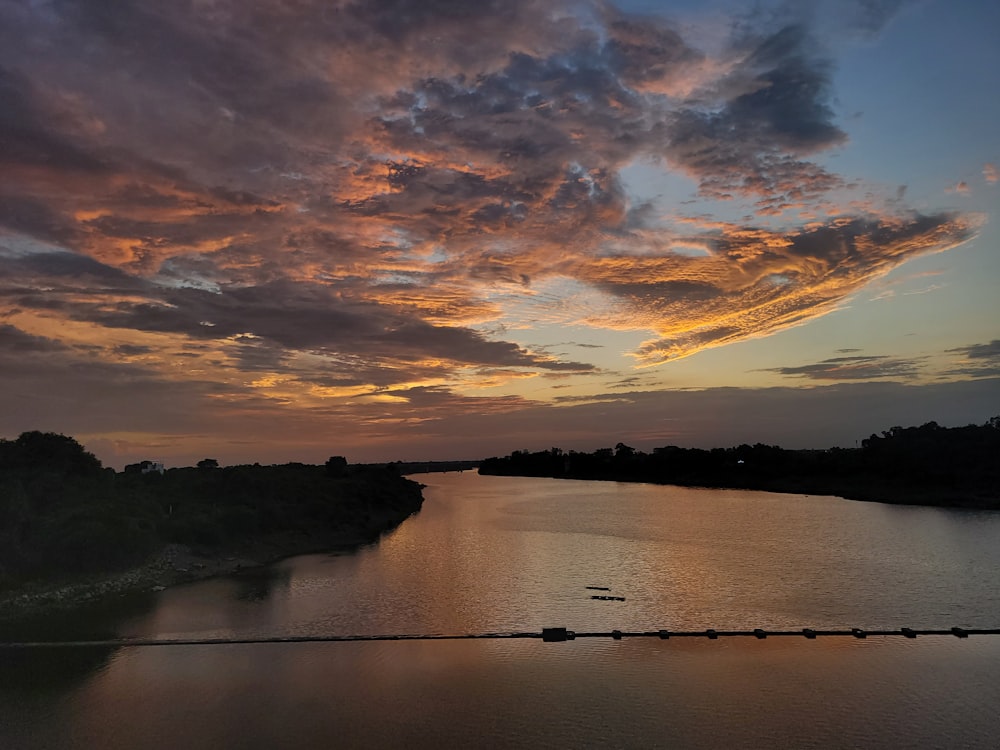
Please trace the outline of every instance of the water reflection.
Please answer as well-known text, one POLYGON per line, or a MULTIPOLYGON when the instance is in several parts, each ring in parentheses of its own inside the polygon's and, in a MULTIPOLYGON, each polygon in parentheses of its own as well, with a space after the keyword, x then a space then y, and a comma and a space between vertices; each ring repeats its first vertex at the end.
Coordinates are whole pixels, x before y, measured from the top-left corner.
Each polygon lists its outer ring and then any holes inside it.
MULTIPOLYGON (((1 665, 0 716, 0 747, 202 748, 339 747, 649 747, 993 747, 1000 730, 1000 638, 920 637, 917 641, 851 638, 581 641, 553 644, 530 641, 409 642, 157 648, 33 655, 1 665)), ((484 632, 562 626, 577 630, 844 627, 995 627, 1000 624, 999 549, 1000 515, 885 506, 820 498, 628 485, 453 475, 428 477, 424 510, 378 544, 348 555, 309 555, 241 575, 199 582, 71 618, 45 619, 28 626, 33 637, 203 637, 341 634, 484 632), (592 600, 591 585, 605 586, 625 602, 592 600)))
POLYGON ((75 692, 71 709, 49 706, 59 720, 37 726, 35 735, 0 727, 4 747, 199 748, 296 748, 587 747, 655 747, 716 748, 720 746, 822 748, 947 747, 990 748, 1000 730, 1000 716, 993 709, 1000 698, 1000 642, 987 639, 962 641, 940 637, 909 641, 833 639, 579 641, 557 644, 521 641, 410 642, 154 648, 121 652, 108 669, 75 692))
POLYGON ((71 690, 95 676, 105 669, 118 649, 103 647, 77 647, 67 648, 0 649, 0 691, 12 695, 59 695, 71 690))
POLYGON ((157 595, 151 592, 142 592, 123 596, 117 596, 97 602, 82 605, 70 610, 58 610, 47 611, 16 619, 0 621, 0 641, 54 641, 77 640, 106 640, 118 637, 120 625, 125 620, 145 617, 156 608, 158 602, 157 595))
POLYGON ((235 588, 234 595, 237 600, 248 602, 263 602, 269 599, 278 592, 286 592, 289 588, 292 574, 290 569, 272 566, 247 570, 234 577, 235 588))

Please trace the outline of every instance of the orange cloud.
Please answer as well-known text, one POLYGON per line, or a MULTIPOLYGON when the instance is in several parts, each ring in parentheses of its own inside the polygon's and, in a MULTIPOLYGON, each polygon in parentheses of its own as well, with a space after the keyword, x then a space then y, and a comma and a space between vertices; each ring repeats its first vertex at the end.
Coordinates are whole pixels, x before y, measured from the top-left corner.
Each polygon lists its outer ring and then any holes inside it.
MULTIPOLYGON (((522 407, 521 400, 468 400, 455 394, 543 375, 587 378, 602 372, 593 362, 568 360, 518 340, 525 330, 568 324, 649 334, 634 356, 645 366, 773 332, 824 314, 901 262, 964 242, 975 229, 970 217, 907 212, 901 197, 879 201, 817 162, 817 155, 847 141, 832 112, 831 69, 803 25, 742 34, 716 54, 696 48, 684 29, 659 20, 634 17, 607 4, 513 2, 456 6, 442 1, 249 3, 168 4, 131 0, 116 5, 113 19, 98 3, 52 6, 52 19, 0 7, 0 143, 0 256, 3 260, 0 310, 23 326, 9 336, 24 348, 40 336, 67 348, 31 353, 67 373, 81 365, 89 394, 109 398, 101 377, 124 380, 133 395, 161 389, 193 410, 208 400, 217 414, 326 409, 331 418, 363 413, 366 426, 398 419, 421 425, 444 403, 486 410, 522 407), (644 161, 688 176, 702 197, 745 207, 754 218, 654 217, 654 199, 629 194, 622 170, 644 161)), ((198 421, 168 420, 180 432, 198 421)))

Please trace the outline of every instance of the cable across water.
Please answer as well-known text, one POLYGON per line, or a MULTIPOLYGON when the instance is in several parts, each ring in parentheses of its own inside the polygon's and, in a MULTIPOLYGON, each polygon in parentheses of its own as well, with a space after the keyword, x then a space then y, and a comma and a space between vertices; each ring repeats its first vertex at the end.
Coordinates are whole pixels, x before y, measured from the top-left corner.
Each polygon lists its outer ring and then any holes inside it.
POLYGON ((418 634, 318 635, 208 638, 139 638, 45 641, 16 641, 0 642, 0 649, 32 649, 98 647, 113 648, 180 646, 199 646, 394 641, 425 641, 499 639, 533 639, 548 642, 562 642, 580 639, 611 639, 656 638, 662 640, 677 638, 705 638, 713 640, 721 638, 750 637, 763 640, 769 637, 803 637, 810 640, 819 637, 852 637, 858 639, 873 637, 903 637, 913 639, 919 636, 952 636, 960 638, 983 635, 1000 635, 1000 628, 983 629, 979 628, 917 629, 910 628, 867 630, 861 628, 831 629, 766 630, 759 628, 748 630, 726 630, 716 629, 675 631, 664 629, 645 631, 612 630, 579 632, 560 627, 544 628, 539 632, 496 632, 453 634, 418 634))

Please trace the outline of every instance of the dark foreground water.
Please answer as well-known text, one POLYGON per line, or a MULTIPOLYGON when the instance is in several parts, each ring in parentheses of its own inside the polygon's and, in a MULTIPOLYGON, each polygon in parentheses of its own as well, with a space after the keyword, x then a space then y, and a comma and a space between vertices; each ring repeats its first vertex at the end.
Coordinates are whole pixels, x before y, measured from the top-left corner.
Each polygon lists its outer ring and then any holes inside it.
MULTIPOLYGON (((1000 636, 935 638, 768 638, 585 640, 548 644, 532 640, 501 640, 199 646, 52 651, 0 655, 0 748, 677 747, 996 748, 1000 731, 1000 636)), ((1000 614, 1000 514, 886 506, 828 498, 601 483, 465 475, 426 475, 425 508, 379 544, 350 555, 297 557, 252 575, 202 582, 32 626, 39 636, 205 637, 530 631, 557 625, 576 630, 875 628, 999 627, 1000 614), (587 586, 604 586, 625 602, 591 600, 587 586)))

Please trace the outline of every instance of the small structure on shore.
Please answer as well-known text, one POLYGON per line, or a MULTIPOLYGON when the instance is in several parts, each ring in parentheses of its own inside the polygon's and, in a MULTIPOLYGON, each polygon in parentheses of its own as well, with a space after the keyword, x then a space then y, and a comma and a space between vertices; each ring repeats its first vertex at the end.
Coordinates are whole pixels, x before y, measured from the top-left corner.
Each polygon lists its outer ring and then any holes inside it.
POLYGON ((138 463, 124 466, 124 473, 138 473, 145 474, 154 472, 159 474, 163 474, 165 470, 162 462, 149 460, 144 460, 138 463))

